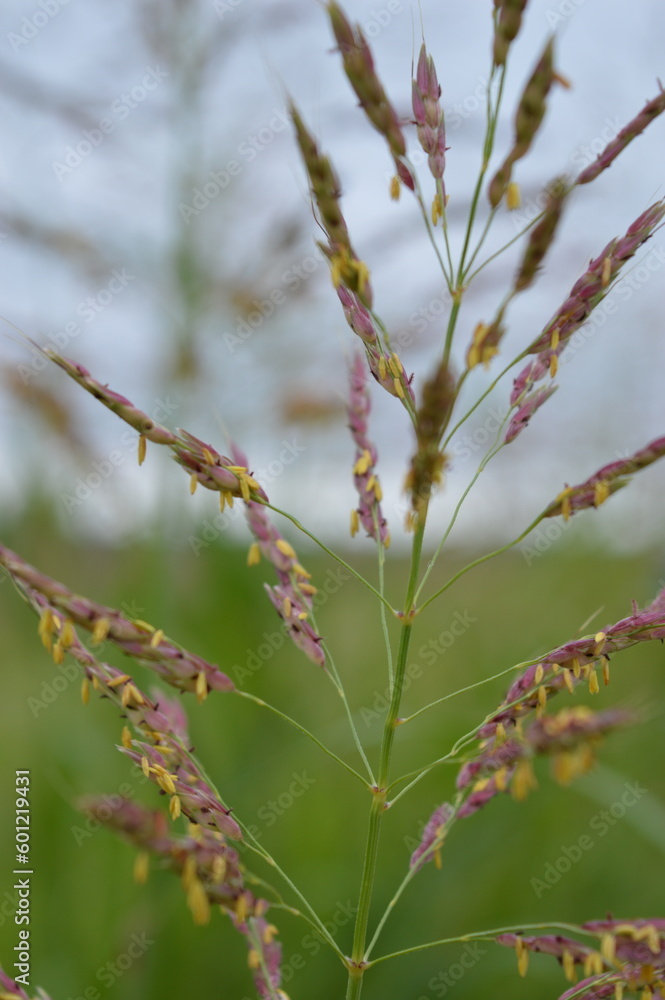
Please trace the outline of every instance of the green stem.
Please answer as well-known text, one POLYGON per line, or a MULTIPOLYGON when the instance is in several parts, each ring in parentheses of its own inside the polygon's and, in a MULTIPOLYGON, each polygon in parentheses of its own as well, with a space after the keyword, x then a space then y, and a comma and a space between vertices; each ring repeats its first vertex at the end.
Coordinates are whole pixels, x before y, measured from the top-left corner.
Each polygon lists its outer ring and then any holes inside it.
POLYGON ((427 510, 425 508, 415 532, 412 549, 411 568, 406 592, 400 639, 395 669, 395 677, 389 709, 385 720, 377 784, 370 814, 366 850, 357 911, 347 992, 347 1000, 358 1000, 361 992, 366 938, 377 860, 381 825, 386 806, 386 798, 393 744, 401 699, 412 629, 413 605, 421 557, 427 510))
POLYGON ((351 766, 333 752, 312 733, 295 720, 274 706, 260 698, 248 692, 236 689, 234 693, 249 700, 258 705, 267 709, 292 726, 306 736, 330 757, 348 771, 362 783, 364 787, 367 787, 367 780, 351 766))
MULTIPOLYGON (((382 633, 383 633, 387 659, 389 682, 389 689, 391 693, 394 685, 394 678, 392 648, 388 629, 387 618, 384 605, 381 605, 380 610, 382 633)), ((385 548, 380 539, 377 510, 375 508, 374 512, 375 530, 377 542, 379 588, 381 594, 385 594, 385 548)))

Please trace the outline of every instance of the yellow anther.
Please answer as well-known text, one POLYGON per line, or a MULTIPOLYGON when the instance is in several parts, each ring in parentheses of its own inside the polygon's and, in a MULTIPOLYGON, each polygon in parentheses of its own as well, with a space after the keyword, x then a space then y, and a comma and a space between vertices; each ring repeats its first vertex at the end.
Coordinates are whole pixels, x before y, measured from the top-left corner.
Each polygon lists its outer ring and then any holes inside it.
POLYGON ((164 768, 160 764, 150 769, 156 776, 157 783, 162 790, 173 796, 176 794, 176 787, 173 780, 173 776, 164 768))
POLYGON ((291 617, 292 609, 292 603, 289 597, 285 596, 282 603, 282 609, 284 617, 287 619, 291 617))
POLYGON ((147 446, 147 440, 144 435, 140 435, 138 441, 138 462, 139 466, 143 464, 146 456, 147 446))
POLYGON ((190 486, 189 488, 191 496, 195 493, 198 485, 198 478, 196 473, 192 473, 190 477, 190 486))
POLYGON ((208 465, 215 465, 217 460, 215 455, 206 447, 202 448, 203 454, 205 460, 208 465))
POLYGON ((378 364, 380 381, 384 381, 386 379, 387 371, 387 365, 386 360, 384 355, 381 355, 378 364))
POLYGON ((132 741, 131 732, 126 724, 123 728, 121 736, 121 743, 125 748, 130 749, 132 745, 132 741))
POLYGON ((352 509, 350 516, 350 532, 352 537, 355 537, 360 527, 360 522, 359 513, 357 509, 352 509))
POLYGON ((562 958, 563 969, 565 978, 571 983, 575 983, 577 979, 574 960, 572 953, 567 949, 564 948, 562 958))
POLYGON ((227 868, 227 862, 223 855, 216 855, 213 860, 212 864, 213 880, 217 883, 223 881, 227 868))
POLYGON ((595 694, 599 693, 599 686, 597 674, 595 670, 592 670, 589 675, 589 679, 588 684, 590 693, 595 694))
POLYGON ((259 544, 256 542, 252 542, 248 551, 247 562, 248 568, 256 565, 260 562, 261 554, 261 550, 259 544))
POLYGON ((549 373, 551 378, 554 378, 556 376, 558 369, 558 359, 557 355, 553 353, 550 357, 549 362, 549 373))
POLYGON ((295 551, 288 541, 282 538, 278 538, 275 544, 278 550, 284 555, 290 558, 295 560, 297 557, 295 551))
POLYGON ((363 476, 368 470, 372 463, 372 457, 369 450, 365 449, 355 462, 353 469, 354 475, 363 476))
POLYGON ((399 178, 396 174, 391 179, 389 188, 390 194, 391 199, 395 201, 399 200, 401 192, 401 186, 399 178))
POLYGON ((81 690, 81 699, 84 706, 88 704, 90 695, 90 688, 88 678, 84 677, 82 681, 81 690))
POLYGON ((153 634, 150 640, 150 647, 155 648, 160 645, 164 637, 164 633, 162 629, 157 629, 153 634))
POLYGON ((601 279, 601 285, 604 289, 608 286, 610 281, 612 268, 612 261, 610 257, 606 257, 603 261, 601 279))
POLYGON ((606 501, 610 494, 609 483, 605 480, 600 480, 594 484, 594 506, 598 507, 606 501))
POLYGON ((249 502, 250 498, 250 490, 248 482, 246 476, 241 474, 238 478, 239 485, 242 497, 245 502, 249 502))
POLYGON ((600 953, 606 963, 613 964, 615 958, 616 946, 616 941, 612 934, 607 933, 602 936, 600 944, 600 953))
POLYGON ((38 628, 38 633, 46 649, 50 652, 52 645, 52 635, 54 628, 54 619, 50 608, 45 608, 41 613, 38 628))
POLYGON ((405 398, 404 390, 401 381, 397 378, 393 378, 393 384, 395 391, 396 395, 401 399, 405 398))
POLYGON ((515 182, 510 182, 508 185, 506 195, 506 201, 508 209, 512 211, 521 207, 521 197, 519 185, 515 182))
POLYGON ((76 638, 76 636, 73 624, 71 620, 67 619, 63 624, 60 636, 60 644, 66 649, 72 645, 76 638))
POLYGON ((531 790, 537 788, 537 783, 531 762, 524 759, 518 762, 513 778, 511 788, 513 796, 517 801, 523 801, 528 795, 531 790))
POLYGON ((107 687, 113 689, 130 681, 131 679, 130 675, 124 673, 107 680, 106 683, 107 687))
POLYGON ((169 811, 172 819, 175 820, 181 815, 181 804, 179 796, 176 794, 171 797, 169 805, 169 811))
POLYGON ((207 895, 201 882, 196 877, 192 882, 187 891, 187 902, 193 917, 194 923, 198 925, 204 925, 209 921, 210 915, 210 907, 207 895))
POLYGON ((433 199, 431 210, 431 216, 432 224, 436 227, 439 220, 443 215, 441 202, 438 192, 433 199))
POLYGON ((103 642, 107 637, 109 633, 111 624, 109 619, 103 617, 98 619, 95 623, 92 631, 91 640, 93 644, 97 644, 103 642))
POLYGON ((571 672, 568 668, 564 668, 563 672, 565 684, 570 694, 572 694, 574 690, 574 685, 573 676, 571 672))
POLYGON ((560 327, 555 327, 551 335, 550 342, 550 346, 553 351, 555 351, 559 345, 560 341, 560 327))
POLYGON ((54 662, 59 665, 63 663, 64 659, 64 650, 62 644, 59 639, 54 645, 52 650, 52 654, 54 662))
POLYGON ((536 668, 534 679, 535 684, 538 685, 542 682, 544 674, 544 668, 542 664, 543 663, 539 663, 536 668))
POLYGON ((202 670, 197 676, 195 684, 195 692, 197 700, 200 704, 207 699, 208 691, 208 687, 205 673, 202 670))
POLYGON ((147 881, 149 873, 149 854, 143 851, 138 853, 134 861, 133 872, 134 881, 138 884, 145 884, 147 881))

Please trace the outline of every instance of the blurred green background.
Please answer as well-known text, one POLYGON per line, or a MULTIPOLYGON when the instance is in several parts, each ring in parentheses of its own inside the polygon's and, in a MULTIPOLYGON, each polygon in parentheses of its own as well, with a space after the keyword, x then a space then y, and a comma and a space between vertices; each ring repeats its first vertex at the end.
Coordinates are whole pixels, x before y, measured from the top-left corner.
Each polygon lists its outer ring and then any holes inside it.
MULTIPOLYGON (((103 829, 81 839, 84 823, 73 806, 78 795, 115 792, 128 780, 137 799, 155 805, 156 790, 131 774, 127 761, 115 749, 122 725, 113 707, 94 696, 84 709, 76 680, 46 706, 57 669, 38 642, 35 617, 5 579, 0 585, 2 692, 0 703, 0 962, 9 970, 18 933, 10 913, 13 858, 12 786, 15 769, 31 769, 33 813, 32 980, 56 998, 253 997, 244 944, 219 912, 204 929, 193 925, 177 878, 154 871, 145 887, 132 881, 133 850, 103 829), (152 943, 119 977, 107 968, 125 955, 134 935, 145 934, 152 943)), ((427 940, 500 925, 549 919, 580 921, 613 912, 624 917, 661 915, 665 811, 662 645, 645 643, 612 657, 612 684, 593 700, 597 707, 623 704, 639 709, 641 724, 612 736, 601 749, 597 770, 565 790, 552 781, 546 761, 538 769, 540 788, 521 805, 504 796, 455 827, 444 850, 442 871, 429 864, 420 874, 389 922, 377 954, 427 940), (539 898, 532 884, 586 833, 595 845, 539 898), (622 798, 625 782, 637 782, 648 792, 602 835, 592 820, 622 798)), ((245 670, 249 656, 280 624, 261 589, 271 567, 246 568, 246 552, 214 543, 194 556, 183 524, 179 542, 137 544, 114 550, 61 540, 38 504, 2 535, 4 542, 81 593, 117 607, 124 604, 227 672, 239 682, 302 721, 355 766, 357 762, 337 697, 321 673, 291 645, 283 645, 256 671, 245 670)), ((259 826, 261 841, 287 869, 326 921, 337 921, 340 946, 349 951, 353 924, 347 916, 357 897, 369 801, 359 785, 298 733, 267 712, 230 695, 213 694, 202 707, 187 697, 193 742, 223 794, 243 821, 259 826), (288 789, 296 774, 310 787, 286 809, 269 805, 288 789)), ((518 551, 472 571, 422 616, 409 659, 417 676, 406 693, 402 714, 575 636, 583 623, 603 605, 586 632, 629 614, 631 598, 646 605, 663 583, 657 554, 620 558, 576 545, 557 545, 529 564, 518 551), (456 613, 474 621, 448 651, 429 665, 420 646, 447 629, 456 613)), ((453 945, 379 965, 368 977, 365 997, 399 1000, 454 996, 557 997, 566 985, 554 960, 534 958, 526 980, 518 979, 513 952, 489 944, 460 981, 446 987, 441 975, 458 962, 463 946, 453 945)), ((320 626, 330 642, 369 752, 376 761, 386 680, 378 612, 369 594, 353 580, 344 582, 319 612, 320 626)), ((500 701, 507 685, 497 680, 432 710, 397 732, 395 775, 442 754, 500 701)), ((421 824, 452 791, 457 768, 443 767, 433 772, 385 818, 373 923, 404 873, 421 824)), ((344 996, 345 973, 333 955, 317 950, 305 924, 275 911, 284 948, 285 989, 292 998, 344 996)), ((289 534, 320 586, 333 567, 289 534)), ((398 605, 407 566, 396 556, 387 579, 390 598, 398 605)), ((471 555, 457 551, 443 559, 433 581, 443 581, 471 555)), ((374 574, 370 550, 359 546, 363 571, 374 574)), ((134 671, 144 688, 153 682, 144 669, 134 671)), ((565 693, 555 707, 570 703, 565 693)))

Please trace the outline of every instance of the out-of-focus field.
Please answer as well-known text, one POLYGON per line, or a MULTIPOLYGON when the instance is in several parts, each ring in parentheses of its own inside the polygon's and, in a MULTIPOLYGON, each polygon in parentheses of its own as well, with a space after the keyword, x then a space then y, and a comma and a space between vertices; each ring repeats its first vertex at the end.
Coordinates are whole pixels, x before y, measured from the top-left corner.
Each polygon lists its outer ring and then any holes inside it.
MULTIPOLYGON (((127 761, 116 749, 122 725, 115 709, 95 696, 83 708, 77 679, 54 696, 52 684, 60 674, 37 639, 35 618, 5 579, 0 585, 0 802, 7 804, 0 819, 0 962, 10 971, 18 932, 11 914, 14 770, 30 768, 32 785, 32 982, 59 998, 154 1000, 158 998, 240 998, 253 996, 244 943, 219 912, 205 928, 194 927, 177 879, 154 870, 146 887, 132 882, 133 850, 104 830, 88 833, 74 803, 84 793, 115 793, 127 781, 137 799, 155 805, 159 800, 154 786, 131 777, 127 761)), ((539 790, 520 804, 505 795, 455 827, 444 850, 442 871, 425 867, 390 920, 376 954, 482 928, 550 919, 581 921, 613 912, 624 917, 662 915, 665 830, 664 716, 665 656, 660 643, 646 643, 612 657, 612 684, 592 700, 597 706, 630 705, 640 714, 639 724, 610 738, 600 750, 601 766, 566 790, 554 784, 546 761, 538 765, 539 790), (603 820, 600 814, 622 800, 627 782, 644 790, 620 819, 603 820), (546 889, 535 887, 558 867, 564 873, 546 889), (583 853, 573 847, 586 834, 594 845, 583 853)), ((148 546, 115 551, 75 547, 31 523, 4 535, 2 540, 79 592, 117 607, 127 601, 131 609, 312 729, 339 754, 358 764, 336 693, 325 677, 290 644, 270 649, 279 623, 261 588, 271 567, 245 568, 245 552, 212 545, 195 557, 187 546, 165 553, 148 546)), ((370 798, 349 775, 281 720, 232 695, 213 694, 202 707, 187 696, 193 743, 228 802, 245 821, 258 827, 260 840, 286 868, 326 921, 336 922, 339 945, 349 951, 370 798), (307 788, 294 798, 288 787, 307 788)), ((663 563, 656 555, 622 559, 566 548, 547 552, 529 564, 516 552, 472 571, 422 616, 411 652, 412 677, 401 714, 572 638, 602 604, 587 632, 629 614, 631 598, 646 605, 662 585, 663 563), (443 655, 429 656, 423 645, 447 631, 454 620, 467 622, 463 633, 443 655)), ((366 998, 558 997, 566 985, 554 960, 534 957, 526 981, 517 977, 514 953, 483 943, 460 981, 442 978, 464 952, 458 943, 380 965, 367 977, 366 998)), ((359 732, 376 761, 387 685, 378 612, 368 592, 352 580, 339 580, 332 562, 300 550, 316 581, 335 590, 318 613, 356 712, 359 732)), ((443 754, 501 700, 507 683, 500 679, 438 706, 396 733, 395 775, 443 754)), ((405 872, 421 823, 452 791, 457 768, 437 768, 385 818, 373 923, 405 872)), ((284 947, 285 989, 292 999, 343 997, 345 974, 335 957, 321 950, 305 924, 284 913, 274 912, 284 947)), ((398 606, 406 568, 397 561, 388 576, 389 597, 398 606)), ((457 552, 438 567, 434 580, 443 583, 464 561, 457 552)), ((136 678, 149 688, 148 671, 136 667, 136 678)), ((250 862, 257 875, 271 874, 250 862)), ((572 702, 564 693, 556 707, 572 702)))

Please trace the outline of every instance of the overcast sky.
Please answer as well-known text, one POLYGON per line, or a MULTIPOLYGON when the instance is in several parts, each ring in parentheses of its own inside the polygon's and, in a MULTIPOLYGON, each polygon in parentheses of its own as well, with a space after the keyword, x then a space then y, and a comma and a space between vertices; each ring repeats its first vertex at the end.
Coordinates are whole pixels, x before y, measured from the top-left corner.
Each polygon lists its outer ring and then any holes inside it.
MULTIPOLYGON (((353 342, 317 250, 305 179, 283 112, 285 92, 292 95, 339 171, 353 244, 372 269, 377 310, 404 345, 400 352, 416 386, 438 355, 448 307, 435 263, 412 200, 389 201, 391 164, 381 139, 367 124, 343 75, 321 4, 305 0, 121 3, 45 0, 5 0, 0 31, 0 85, 5 138, 0 163, 2 316, 40 342, 52 342, 149 411, 161 401, 172 408, 167 421, 222 445, 220 419, 264 473, 270 496, 331 537, 345 533, 353 497, 350 447, 341 414, 330 424, 289 423, 289 405, 305 398, 338 406, 353 342), (202 377, 195 393, 168 380, 174 340, 197 327, 202 377), (205 296, 183 274, 182 257, 193 252, 206 273, 205 296), (241 320, 258 305, 268 316, 249 337, 241 320)), ((615 296, 616 311, 601 309, 582 346, 561 369, 559 389, 520 438, 486 470, 460 524, 460 540, 511 535, 563 487, 665 432, 663 307, 665 236, 657 232, 615 296)), ((511 63, 497 145, 497 160, 510 143, 515 100, 550 31, 557 35, 557 67, 573 86, 553 89, 544 128, 527 160, 516 169, 525 204, 518 214, 501 213, 492 247, 511 238, 533 210, 544 183, 563 171, 576 172, 654 95, 664 74, 665 6, 657 0, 532 0, 511 63)), ((408 118, 412 59, 420 46, 421 22, 439 73, 447 119, 451 239, 457 250, 480 155, 491 36, 489 0, 356 1, 346 7, 370 36, 380 74, 400 114, 408 118)), ((64 525, 111 533, 150 510, 165 488, 187 492, 165 455, 154 454, 139 473, 119 422, 82 394, 69 394, 88 453, 81 466, 67 457, 4 389, 0 401, 0 490, 6 510, 18 504, 35 462, 52 488, 64 525), (74 508, 64 498, 115 451, 121 455, 104 484, 74 508)), ((545 274, 512 310, 503 355, 507 359, 538 334, 593 255, 664 193, 665 115, 601 178, 574 196, 545 274)), ((664 475, 656 467, 592 520, 624 547, 662 537, 664 475)), ((388 517, 398 538, 411 433, 395 400, 376 392, 373 431, 379 446, 388 517)), ((495 413, 505 414, 509 379, 471 423, 471 438, 458 447, 438 513, 441 525, 476 465, 495 413)), ((476 322, 492 315, 516 264, 509 253, 478 279, 459 318, 458 367, 476 322)), ((13 369, 32 360, 13 340, 1 338, 0 363, 13 369)), ((68 392, 60 373, 34 373, 34 382, 68 392)), ((196 496, 197 519, 215 515, 214 498, 196 496)), ((489 376, 480 371, 467 381, 469 402, 489 376)), ((418 149, 414 129, 408 129, 409 150, 418 149)))

